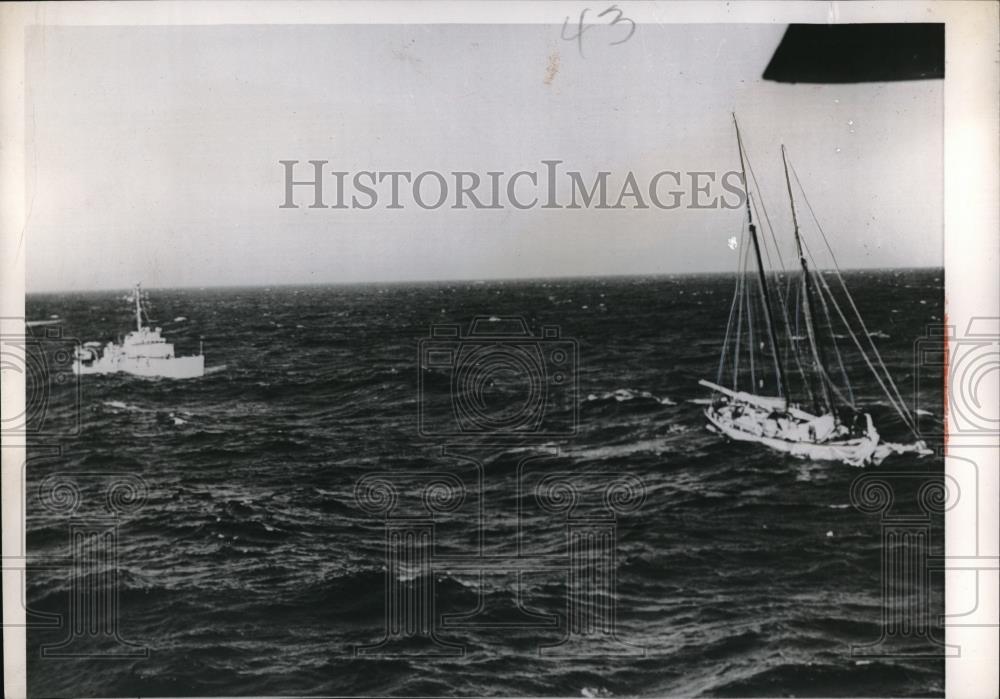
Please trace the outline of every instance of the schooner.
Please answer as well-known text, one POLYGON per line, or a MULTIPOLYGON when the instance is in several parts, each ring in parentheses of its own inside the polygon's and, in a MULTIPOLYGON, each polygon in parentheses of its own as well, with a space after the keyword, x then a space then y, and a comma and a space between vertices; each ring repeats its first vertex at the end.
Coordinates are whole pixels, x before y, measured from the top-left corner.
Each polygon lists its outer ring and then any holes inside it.
MULTIPOLYGON (((832 331, 838 320, 901 419, 916 437, 915 422, 883 362, 846 285, 827 241, 835 276, 842 292, 839 301, 823 272, 810 267, 811 254, 802 239, 785 148, 781 149, 793 225, 798 271, 789 275, 783 289, 780 276, 766 272, 762 251, 770 258, 754 219, 755 204, 746 178, 749 162, 734 114, 734 120, 746 201, 745 234, 750 244, 741 246, 741 260, 715 382, 702 380, 698 383, 713 390, 713 398, 705 413, 710 429, 737 441, 760 443, 772 449, 803 458, 840 461, 857 467, 880 462, 890 451, 927 451, 920 439, 911 447, 882 444, 871 415, 858 407, 837 340, 847 338, 832 331), (754 315, 763 316, 764 327, 754 327, 754 315)), ((774 235, 761 202, 767 229, 774 235)), ((780 261, 780 251, 775 240, 774 245, 780 261)))

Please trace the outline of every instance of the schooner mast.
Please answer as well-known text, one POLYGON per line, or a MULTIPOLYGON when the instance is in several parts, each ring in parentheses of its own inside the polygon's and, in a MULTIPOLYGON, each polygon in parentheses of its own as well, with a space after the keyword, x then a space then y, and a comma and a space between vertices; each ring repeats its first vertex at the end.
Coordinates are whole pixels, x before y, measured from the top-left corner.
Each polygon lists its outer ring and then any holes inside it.
POLYGON ((776 372, 778 395, 785 400, 786 408, 788 403, 787 388, 783 365, 779 353, 779 346, 775 331, 769 291, 755 224, 753 218, 744 159, 744 151, 738 124, 735 113, 733 113, 733 119, 736 132, 739 155, 746 199, 746 207, 749 235, 753 244, 758 274, 758 281, 765 313, 765 319, 770 341, 776 372))
POLYGON ((802 272, 801 276, 804 294, 803 305, 803 314, 811 352, 820 384, 823 404, 820 413, 833 413, 833 403, 827 379, 825 358, 822 347, 818 344, 813 319, 813 293, 808 266, 801 240, 794 199, 789 177, 785 146, 781 145, 781 150, 785 176, 791 209, 796 247, 802 272))

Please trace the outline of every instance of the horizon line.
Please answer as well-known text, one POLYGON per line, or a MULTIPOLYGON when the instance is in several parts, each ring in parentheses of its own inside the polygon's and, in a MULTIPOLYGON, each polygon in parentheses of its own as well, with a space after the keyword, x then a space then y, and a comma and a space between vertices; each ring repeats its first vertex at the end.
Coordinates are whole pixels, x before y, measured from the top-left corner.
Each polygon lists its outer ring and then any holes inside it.
MULTIPOLYGON (((660 278, 706 276, 735 276, 741 272, 735 270, 723 271, 692 271, 608 274, 571 274, 542 277, 478 277, 439 279, 413 279, 349 281, 279 282, 255 282, 243 284, 196 284, 161 286, 142 286, 146 290, 192 290, 306 287, 331 286, 408 285, 463 283, 516 282, 532 282, 601 279, 660 278)), ((133 284, 124 286, 79 289, 63 288, 59 289, 25 290, 24 296, 36 294, 116 292, 133 288, 133 284)), ((892 271, 937 270, 944 272, 946 268, 942 266, 854 267, 838 270, 843 273, 874 271, 892 271)), ((824 267, 812 271, 836 271, 836 267, 824 267)), ((768 273, 781 275, 790 273, 783 270, 779 272, 772 271, 768 273)))

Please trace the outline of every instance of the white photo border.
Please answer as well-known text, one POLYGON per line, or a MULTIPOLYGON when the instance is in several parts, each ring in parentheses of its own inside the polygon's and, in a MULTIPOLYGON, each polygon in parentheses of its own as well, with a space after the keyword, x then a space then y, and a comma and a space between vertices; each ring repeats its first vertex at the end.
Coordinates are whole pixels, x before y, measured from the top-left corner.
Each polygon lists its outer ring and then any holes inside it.
MULTIPOLYGON (((892 22, 941 22, 945 23, 944 140, 944 252, 947 323, 962 331, 975 318, 1000 318, 1000 199, 1000 124, 999 6, 996 2, 915 1, 857 2, 638 2, 616 0, 636 23, 754 23, 758 24, 892 22)), ((587 1, 372 1, 300 2, 128 2, 30 3, 0 5, 0 286, 0 319, 7 319, 0 332, 21 333, 24 327, 10 327, 24 317, 26 227, 32 204, 26 200, 25 113, 25 36, 28 26, 278 24, 561 24, 567 15, 577 15, 587 1)), ((1000 662, 997 645, 998 483, 1000 444, 969 446, 951 442, 946 449, 946 471, 950 476, 971 460, 978 473, 977 498, 964 498, 946 514, 946 559, 970 559, 967 545, 973 531, 978 533, 978 549, 972 557, 987 562, 976 571, 946 568, 946 614, 961 614, 978 594, 978 607, 966 626, 946 626, 946 643, 962 647, 960 656, 946 659, 946 697, 995 696, 1000 662)), ((27 696, 22 566, 25 560, 24 442, 6 438, 2 446, 3 605, 4 693, 8 698, 27 696)), ((3 375, 2 416, 21 415, 25 399, 24 375, 9 371, 3 375)), ((995 405, 1000 401, 996 384, 978 397, 995 405)), ((955 416, 948 414, 950 430, 955 416)))

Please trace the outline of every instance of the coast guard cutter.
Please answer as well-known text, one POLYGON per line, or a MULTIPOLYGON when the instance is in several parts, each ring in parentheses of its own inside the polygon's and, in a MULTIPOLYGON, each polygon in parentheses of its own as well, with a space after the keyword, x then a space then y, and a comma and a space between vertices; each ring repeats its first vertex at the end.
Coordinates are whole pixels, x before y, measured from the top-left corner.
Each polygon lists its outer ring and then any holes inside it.
POLYGON ((101 342, 88 342, 77 349, 72 367, 74 374, 108 374, 122 372, 138 376, 177 379, 196 378, 204 376, 205 370, 204 355, 200 353, 193 356, 179 357, 175 355, 173 344, 166 342, 159 327, 153 328, 143 324, 143 296, 140 283, 136 285, 129 299, 135 306, 136 330, 128 333, 119 345, 109 341, 101 352, 101 342))

